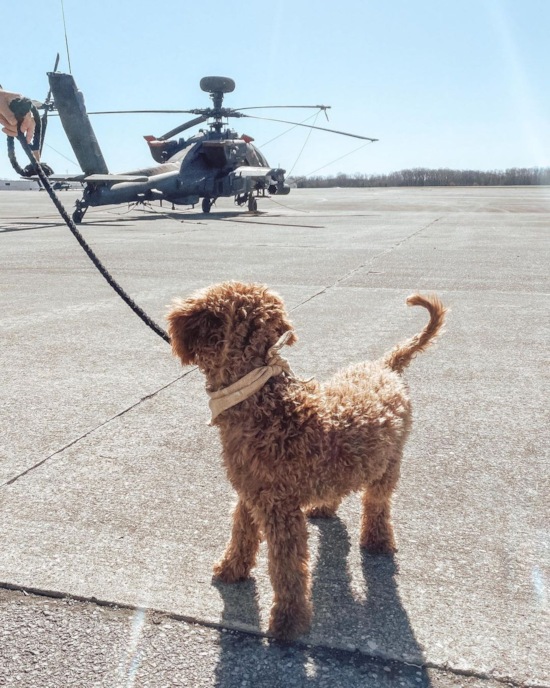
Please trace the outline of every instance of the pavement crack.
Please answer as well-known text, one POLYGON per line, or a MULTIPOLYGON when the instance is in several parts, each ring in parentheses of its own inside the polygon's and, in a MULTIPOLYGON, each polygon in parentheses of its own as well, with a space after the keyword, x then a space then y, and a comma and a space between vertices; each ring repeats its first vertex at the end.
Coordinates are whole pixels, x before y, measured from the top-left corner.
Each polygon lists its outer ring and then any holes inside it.
POLYGON ((291 309, 290 312, 294 311, 307 303, 331 290, 355 274, 372 264, 381 257, 391 252, 427 229, 444 217, 440 216, 426 225, 417 230, 376 255, 366 262, 350 270, 330 284, 325 286, 320 290, 291 309))
POLYGON ((192 374, 198 369, 195 367, 158 389, 142 397, 138 401, 114 415, 70 442, 22 472, 0 485, 0 489, 13 484, 18 480, 41 466, 51 459, 58 455, 79 442, 83 439, 91 435, 114 420, 123 416, 137 407, 146 401, 154 397, 177 382, 192 374))
POLYGON ((225 218, 220 221, 224 222, 228 222, 246 224, 252 224, 274 226, 290 227, 294 227, 312 229, 325 229, 325 226, 312 225, 290 224, 286 223, 266 222, 252 220, 230 219, 225 218))
MULTIPOLYGON (((435 671, 445 674, 488 681, 513 688, 550 688, 550 684, 518 679, 508 675, 480 670, 474 668, 462 669, 446 663, 423 661, 419 663, 407 661, 402 657, 390 652, 381 652, 373 653, 364 651, 359 648, 351 649, 323 641, 316 641, 306 636, 290 643, 298 647, 316 648, 346 656, 351 660, 358 656, 368 662, 391 662, 397 665, 435 671)), ((92 596, 73 594, 55 590, 26 586, 0 581, 0 589, 57 600, 68 600, 135 612, 145 610, 153 615, 156 620, 152 623, 159 624, 162 619, 181 621, 203 627, 219 630, 228 630, 234 633, 274 641, 273 637, 258 629, 244 628, 237 623, 226 623, 206 620, 196 616, 163 610, 148 606, 113 601, 92 596)))

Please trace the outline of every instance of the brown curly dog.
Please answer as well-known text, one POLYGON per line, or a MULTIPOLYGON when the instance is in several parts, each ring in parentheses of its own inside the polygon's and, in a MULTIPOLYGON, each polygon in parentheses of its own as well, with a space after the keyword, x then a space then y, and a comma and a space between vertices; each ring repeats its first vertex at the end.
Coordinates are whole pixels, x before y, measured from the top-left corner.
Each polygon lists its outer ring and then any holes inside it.
MULTIPOLYGON (((446 310, 437 297, 410 296, 406 303, 423 306, 429 311, 430 321, 420 334, 397 346, 378 361, 354 364, 323 383, 298 381, 290 372, 276 374, 251 396, 221 413, 214 421, 221 433, 224 466, 239 499, 233 515, 232 535, 225 554, 214 570, 217 579, 230 583, 249 577, 263 535, 267 541, 269 572, 274 591, 269 630, 276 637, 290 639, 307 631, 312 617, 306 517, 333 517, 342 499, 352 491, 363 490, 361 546, 371 553, 393 553, 396 549, 390 518, 390 499, 398 481, 402 452, 411 424, 411 408, 407 388, 400 375, 416 354, 423 351, 441 330, 446 310)), ((172 346, 183 365, 196 364, 206 376, 210 393, 228 387, 253 370, 266 365, 267 352, 285 332, 291 331, 287 344, 297 341, 280 296, 263 285, 230 282, 210 287, 174 304, 168 318, 172 346)))

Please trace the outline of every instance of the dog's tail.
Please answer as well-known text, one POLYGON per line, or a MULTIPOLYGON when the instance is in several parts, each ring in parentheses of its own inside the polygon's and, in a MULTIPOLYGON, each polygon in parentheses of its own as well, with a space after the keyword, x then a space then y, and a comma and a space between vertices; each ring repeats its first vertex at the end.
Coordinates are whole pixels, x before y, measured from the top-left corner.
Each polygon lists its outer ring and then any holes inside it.
POLYGON ((408 306, 422 306, 428 310, 430 314, 430 321, 422 331, 410 339, 396 346, 384 356, 383 360, 384 364, 399 373, 403 371, 417 354, 425 351, 428 346, 433 343, 440 333, 444 323, 447 310, 437 296, 433 295, 427 296, 423 296, 419 294, 414 294, 409 296, 406 302, 408 306))

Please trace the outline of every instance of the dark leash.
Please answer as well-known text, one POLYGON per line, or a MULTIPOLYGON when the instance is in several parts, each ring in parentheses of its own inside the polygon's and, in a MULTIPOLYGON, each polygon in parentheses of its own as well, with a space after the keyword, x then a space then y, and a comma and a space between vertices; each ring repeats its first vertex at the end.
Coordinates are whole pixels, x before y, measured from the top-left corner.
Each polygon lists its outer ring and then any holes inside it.
POLYGON ((170 344, 170 339, 167 333, 144 312, 114 279, 87 243, 69 215, 50 184, 47 173, 52 171, 46 165, 42 165, 34 156, 33 150, 39 150, 41 138, 41 123, 39 113, 31 101, 25 98, 16 98, 10 104, 10 108, 14 113, 18 123, 17 138, 30 161, 30 165, 23 169, 18 163, 15 154, 14 137, 8 137, 8 156, 15 171, 21 176, 27 177, 36 174, 71 232, 103 277, 114 290, 141 320, 166 342, 170 344), (30 111, 32 113, 36 126, 32 143, 29 145, 21 131, 21 124, 24 118, 30 111))

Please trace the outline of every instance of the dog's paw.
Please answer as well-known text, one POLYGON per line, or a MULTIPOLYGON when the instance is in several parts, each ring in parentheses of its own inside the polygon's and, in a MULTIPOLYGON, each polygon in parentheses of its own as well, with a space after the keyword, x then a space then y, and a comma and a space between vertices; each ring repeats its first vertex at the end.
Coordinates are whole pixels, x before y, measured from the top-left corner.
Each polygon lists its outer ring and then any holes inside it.
POLYGON ((395 541, 391 540, 384 541, 378 540, 362 540, 360 544, 361 546, 367 553, 375 555, 384 555, 388 556, 394 554, 398 551, 395 541))
POLYGON ((249 569, 240 562, 236 562, 223 559, 215 565, 213 570, 214 572, 214 577, 224 583, 235 583, 247 579, 250 573, 249 569))
POLYGON ((314 519, 325 519, 332 518, 336 516, 336 509, 326 506, 316 506, 312 507, 309 507, 303 511, 306 517, 314 519))
POLYGON ((272 608, 268 631, 274 637, 281 640, 292 640, 307 632, 310 626, 312 617, 312 609, 311 604, 307 603, 304 607, 282 607, 277 604, 272 608))

